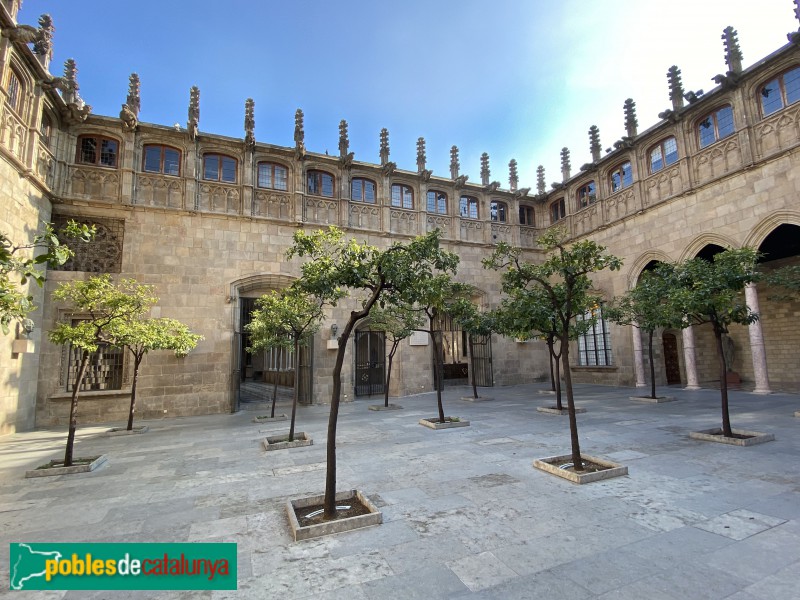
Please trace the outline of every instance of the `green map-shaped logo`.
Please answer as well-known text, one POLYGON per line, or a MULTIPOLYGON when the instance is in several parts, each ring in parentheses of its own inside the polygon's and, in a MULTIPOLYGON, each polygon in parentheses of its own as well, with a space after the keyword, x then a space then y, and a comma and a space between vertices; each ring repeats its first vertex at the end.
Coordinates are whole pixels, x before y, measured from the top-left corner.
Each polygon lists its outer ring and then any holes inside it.
POLYGON ((45 579, 45 561, 50 560, 59 560, 63 557, 59 551, 42 551, 33 549, 29 544, 22 543, 12 544, 10 546, 10 590, 42 589, 40 582, 31 580, 45 579))

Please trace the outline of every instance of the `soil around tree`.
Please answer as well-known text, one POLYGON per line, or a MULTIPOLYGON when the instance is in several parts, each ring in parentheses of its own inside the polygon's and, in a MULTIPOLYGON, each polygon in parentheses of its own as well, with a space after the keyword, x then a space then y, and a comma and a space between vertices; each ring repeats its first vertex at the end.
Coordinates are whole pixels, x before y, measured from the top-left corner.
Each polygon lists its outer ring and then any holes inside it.
POLYGON ((25 478, 66 475, 91 472, 107 462, 106 454, 92 457, 75 457, 72 461, 72 465, 68 467, 64 466, 64 459, 55 459, 37 467, 35 469, 26 471, 25 478))
POLYGON ((338 501, 336 504, 336 514, 334 519, 325 520, 323 514, 323 503, 301 508, 295 508, 295 513, 300 526, 305 527, 330 521, 339 520, 362 515, 370 514, 371 510, 366 506, 356 497, 345 501, 338 501))

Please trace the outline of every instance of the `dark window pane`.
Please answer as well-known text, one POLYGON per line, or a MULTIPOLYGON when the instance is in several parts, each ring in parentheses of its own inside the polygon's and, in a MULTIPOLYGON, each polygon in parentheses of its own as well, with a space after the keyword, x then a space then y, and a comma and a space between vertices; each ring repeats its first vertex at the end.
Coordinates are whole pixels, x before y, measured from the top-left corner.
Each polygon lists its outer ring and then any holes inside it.
POLYGON ((204 158, 204 173, 203 178, 206 180, 210 180, 215 181, 219 180, 219 160, 218 156, 214 155, 209 155, 204 158))
POLYGON ((780 93, 780 88, 778 79, 774 79, 764 86, 761 91, 762 109, 764 116, 770 115, 783 107, 783 100, 780 93))
POLYGON ((151 172, 161 172, 161 152, 162 148, 159 146, 147 146, 145 150, 144 171, 151 172))
POLYGON ((229 157, 221 156, 222 168, 222 176, 221 180, 225 182, 236 182, 236 163, 235 159, 229 157))
POLYGON ((700 147, 703 148, 716 141, 714 125, 711 116, 701 121, 699 125, 700 147))
POLYGON ((791 104, 799 100, 800 100, 800 66, 784 74, 783 78, 787 104, 791 104))
POLYGON ((623 188, 629 187, 632 183, 632 169, 630 163, 626 163, 622 165, 621 169, 623 177, 623 188))
POLYGON ((164 174, 176 176, 180 174, 180 152, 177 150, 169 148, 164 148, 164 174))
POLYGON ((116 166, 117 152, 118 145, 116 141, 108 140, 102 140, 101 146, 100 163, 105 166, 116 166))
POLYGON ((363 180, 359 179, 354 179, 351 183, 351 199, 354 201, 363 201, 363 180))
POLYGON ((368 203, 375 203, 376 198, 375 189, 375 185, 372 181, 364 180, 364 201, 368 203))
POLYGON ((257 180, 257 186, 263 188, 273 188, 272 165, 269 164, 261 163, 258 165, 257 180))
POLYGON ((427 212, 436 212, 436 193, 432 191, 427 191, 427 212))
POLYGON ((97 161, 97 139, 93 138, 82 138, 81 143, 80 162, 95 164, 97 161))
POLYGON ((718 133, 718 139, 724 138, 734 133, 733 112, 731 106, 725 106, 716 113, 718 133))
POLYGON ((288 188, 288 171, 285 167, 274 165, 274 187, 279 190, 286 191, 288 188))
POLYGON ((333 197, 333 176, 323 173, 321 176, 321 195, 328 197, 333 197))
POLYGON ((665 161, 665 165, 670 165, 674 163, 678 160, 678 156, 677 143, 675 138, 669 138, 663 143, 664 149, 665 161))
POLYGON ((659 171, 664 167, 664 163, 662 155, 662 149, 660 145, 651 151, 650 159, 651 167, 651 173, 655 173, 659 171))

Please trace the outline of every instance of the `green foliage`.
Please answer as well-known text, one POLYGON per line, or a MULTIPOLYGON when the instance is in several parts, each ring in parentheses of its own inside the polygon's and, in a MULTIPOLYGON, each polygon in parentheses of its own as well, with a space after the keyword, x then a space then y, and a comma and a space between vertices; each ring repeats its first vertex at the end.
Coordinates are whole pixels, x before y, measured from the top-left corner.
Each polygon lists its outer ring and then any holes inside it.
POLYGON ((498 330, 498 325, 495 312, 481 312, 478 307, 469 300, 465 298, 457 298, 450 305, 447 312, 461 327, 465 331, 471 336, 487 336, 498 330))
POLYGON ((743 292, 745 285, 758 280, 757 263, 760 254, 752 248, 726 250, 714 256, 713 262, 698 258, 690 259, 675 265, 672 277, 674 285, 669 295, 669 303, 672 309, 687 316, 686 324, 711 323, 715 332, 726 333, 730 324, 734 323, 746 325, 758 320, 758 316, 747 307, 743 292))
POLYGON ((795 301, 800 300, 800 265, 790 265, 778 269, 764 276, 764 280, 770 285, 780 288, 780 292, 769 296, 768 299, 776 301, 795 301))
POLYGON ((419 311, 406 305, 387 305, 383 308, 373 308, 370 312, 370 323, 372 328, 384 331, 390 342, 394 343, 410 337, 414 331, 421 329, 424 324, 422 316, 419 311))
POLYGON ((177 320, 169 318, 155 318, 135 317, 128 320, 113 323, 109 329, 108 336, 115 346, 128 348, 133 355, 138 357, 152 350, 173 350, 177 357, 186 356, 204 336, 192 333, 186 325, 177 320))
POLYGON ((256 308, 253 312, 251 321, 245 328, 250 333, 251 345, 248 352, 273 347, 293 348, 295 339, 302 340, 314 334, 319 328, 323 317, 324 297, 310 295, 298 286, 292 286, 280 291, 273 291, 264 295, 256 301, 256 308))
POLYGON ((0 233, 0 327, 4 334, 9 334, 9 324, 14 320, 21 321, 35 308, 32 296, 22 292, 19 287, 26 285, 29 279, 34 281, 40 286, 44 284, 45 274, 39 267, 45 263, 52 267, 64 264, 73 254, 72 250, 66 245, 60 242, 59 238, 88 242, 94 237, 95 228, 70 221, 57 235, 51 224, 45 223, 43 233, 36 234, 29 244, 16 245, 4 234, 0 233), (36 251, 42 251, 38 256, 36 251))
POLYGON ((68 303, 71 309, 80 314, 82 320, 75 324, 68 321, 59 323, 49 334, 50 340, 56 344, 70 344, 90 352, 96 351, 99 344, 121 345, 116 339, 119 330, 124 329, 125 324, 143 316, 158 300, 153 294, 152 286, 142 285, 132 279, 123 279, 116 285, 109 274, 99 275, 84 281, 63 282, 52 295, 55 300, 68 303))
POLYGON ((654 331, 659 328, 683 328, 684 314, 675 304, 669 300, 675 288, 678 284, 673 266, 661 263, 653 271, 644 271, 635 287, 622 296, 614 299, 610 306, 604 309, 604 315, 610 320, 621 325, 637 325, 642 331, 649 332, 654 331))

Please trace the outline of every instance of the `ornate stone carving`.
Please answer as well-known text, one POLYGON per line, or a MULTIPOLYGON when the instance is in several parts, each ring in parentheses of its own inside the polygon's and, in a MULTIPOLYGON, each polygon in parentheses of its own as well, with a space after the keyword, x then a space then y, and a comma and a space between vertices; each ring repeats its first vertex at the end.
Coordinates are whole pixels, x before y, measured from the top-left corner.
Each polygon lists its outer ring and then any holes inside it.
POLYGON ((599 129, 596 125, 592 125, 589 130, 588 133, 590 141, 590 150, 592 157, 593 162, 595 163, 599 161, 601 157, 601 147, 599 133, 599 129))
POLYGON ((625 125, 627 137, 631 138, 635 138, 637 134, 638 124, 638 120, 636 116, 636 105, 632 98, 627 98, 624 104, 625 125))
POLYGON ((127 104, 122 104, 119 118, 121 119, 124 131, 129 132, 135 131, 138 125, 138 119, 137 117, 127 104))
POLYGON ((450 158, 451 156, 450 165, 451 179, 456 180, 459 176, 460 165, 459 158, 459 151, 457 146, 453 145, 450 151, 450 158))
POLYGON ((537 167, 537 195, 543 195, 546 193, 545 170, 542 164, 537 167))
POLYGON ((487 186, 490 184, 490 175, 489 156, 487 152, 482 153, 480 158, 481 164, 481 168, 480 172, 481 176, 481 181, 482 185, 487 186))
POLYGON ((673 111, 679 111, 684 105, 683 99, 684 91, 682 83, 681 71, 675 64, 668 69, 667 76, 670 93, 670 97, 672 104, 673 111))
POLYGON ((419 174, 426 170, 426 145, 424 137, 419 137, 417 141, 416 147, 417 151, 416 157, 416 161, 418 172, 419 174))
MULTIPOLYGON (((800 44, 800 29, 797 31, 787 34, 788 41, 796 45, 800 44)), ((794 0, 794 6, 795 4, 794 12, 795 18, 800 22, 800 0, 794 0)))
POLYGON ((516 191, 515 196, 516 198, 521 199, 527 197, 531 190, 530 186, 525 188, 521 188, 516 191))
POLYGON ((724 74, 718 74, 712 79, 724 89, 730 89, 737 86, 741 77, 743 56, 738 41, 738 35, 736 31, 733 27, 729 26, 723 30, 722 38, 725 49, 725 60, 729 70, 724 74))
POLYGON ((303 159, 306 153, 304 141, 304 114, 301 108, 297 108, 295 115, 295 127, 294 131, 295 151, 296 158, 303 159))
POLYGON ((248 149, 253 150, 256 142, 254 132, 255 125, 254 110, 254 100, 251 98, 247 98, 245 102, 245 117, 244 121, 245 137, 245 144, 248 149))
POLYGON ((382 128, 380 132, 380 148, 379 152, 380 158, 380 165, 385 166, 389 161, 390 152, 389 143, 389 134, 388 129, 382 128))
POLYGON ((560 154, 561 160, 562 181, 567 181, 570 177, 571 168, 570 157, 570 152, 568 148, 563 147, 560 154))
POLYGON ((197 137, 199 129, 200 111, 200 92, 198 86, 192 86, 190 89, 190 99, 188 111, 187 129, 191 140, 195 140, 197 137))
POLYGON ((467 175, 460 175, 462 176, 457 176, 454 180, 454 186, 456 190, 463 188, 466 184, 468 177, 467 175))
POLYGON ((137 73, 132 73, 129 78, 129 87, 128 94, 126 98, 126 104, 133 113, 138 118, 141 104, 140 95, 140 80, 137 73))
POLYGON ((517 191, 519 181, 517 161, 512 158, 509 163, 509 183, 511 191, 517 191))
POLYGON ((344 157, 348 155, 349 151, 348 124, 346 120, 342 119, 339 124, 339 143, 338 141, 339 155, 340 157, 344 157))

